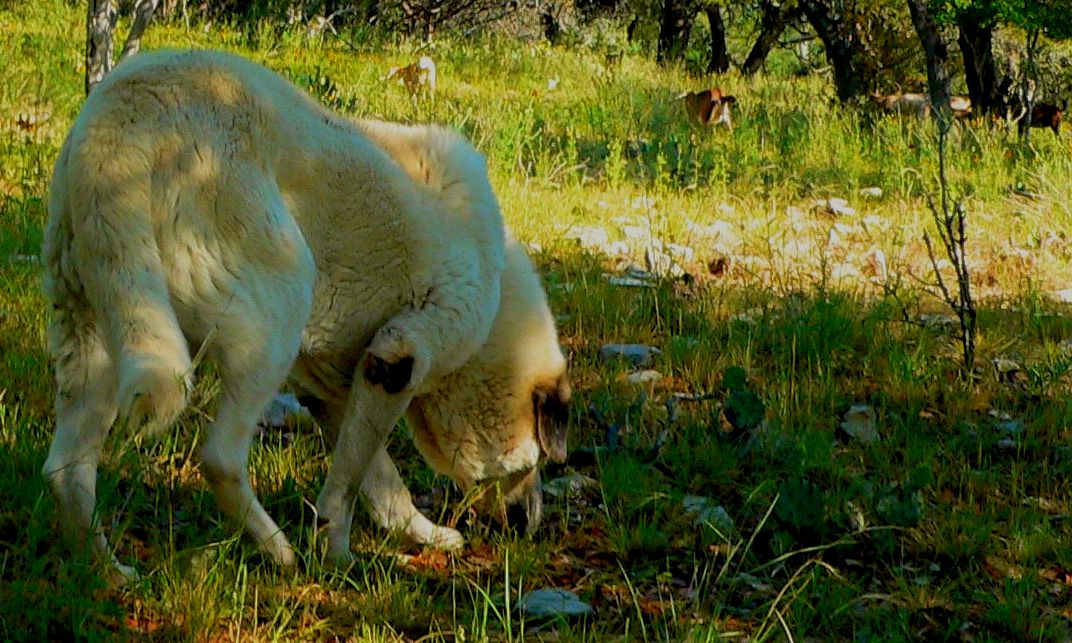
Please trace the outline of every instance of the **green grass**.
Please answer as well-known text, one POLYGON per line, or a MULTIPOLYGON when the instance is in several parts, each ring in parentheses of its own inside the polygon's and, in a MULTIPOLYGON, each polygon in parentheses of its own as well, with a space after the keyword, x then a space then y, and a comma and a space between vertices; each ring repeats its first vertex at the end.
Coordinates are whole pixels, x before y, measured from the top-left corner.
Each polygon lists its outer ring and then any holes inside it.
MULTIPOLYGON (((1072 153, 1068 141, 1037 130, 1027 151, 1001 128, 972 124, 954 131, 949 158, 953 185, 968 205, 974 285, 980 301, 980 378, 969 386, 957 379, 959 350, 947 331, 920 323, 920 314, 943 311, 926 289, 930 273, 921 239, 930 226, 924 196, 935 188, 936 151, 930 126, 836 106, 826 78, 714 78, 740 98, 736 131, 699 132, 685 123, 673 95, 704 83, 630 53, 613 74, 604 74, 600 47, 570 50, 480 38, 440 41, 429 51, 440 67, 436 102, 413 104, 401 87, 381 81, 387 67, 413 59, 414 47, 387 39, 315 40, 269 26, 153 25, 144 46, 204 46, 233 50, 269 65, 344 112, 404 121, 440 120, 464 131, 486 155, 507 220, 520 238, 533 243, 570 360, 578 400, 570 429, 573 465, 549 469, 544 479, 579 471, 598 483, 577 493, 547 499, 547 524, 532 540, 469 520, 470 547, 455 556, 418 550, 376 530, 360 512, 353 535, 359 562, 348 575, 326 571, 318 559, 311 508, 326 471, 322 440, 314 426, 256 444, 250 466, 259 495, 302 552, 300 570, 286 573, 271 566, 220 516, 196 467, 195 449, 211 409, 212 377, 205 374, 195 407, 170 437, 148 445, 113 435, 100 476, 101 516, 120 557, 146 573, 142 583, 117 591, 55 535, 56 508, 39 473, 50 440, 52 384, 45 342, 47 311, 36 266, 21 257, 39 252, 51 164, 81 102, 82 9, 59 2, 0 4, 0 392, 0 635, 3 640, 115 639, 204 640, 691 640, 940 640, 1067 640, 1072 634, 1072 440, 1068 369, 1072 316, 1048 294, 1069 285, 1072 153), (571 224, 601 225, 620 240, 620 217, 697 251, 693 280, 640 289, 611 287, 602 274, 618 270, 613 259, 583 252, 563 235, 571 224), (528 623, 513 607, 528 589, 569 588, 597 610, 586 621, 528 623), (625 367, 599 363, 598 348, 609 341, 660 345, 660 381, 640 390, 624 382, 625 367), (731 400, 722 376, 736 366, 765 407, 764 422, 749 431, 733 431, 721 409, 731 400), (838 423, 854 403, 873 407, 882 441, 869 446, 844 437, 838 423), (684 507, 686 495, 709 497, 733 523, 699 520, 684 507), (858 213, 837 219, 813 209, 815 198, 846 197, 858 213), (1023 368, 1014 382, 999 382, 988 366, 995 357, 1013 357, 1023 368), (700 238, 689 223, 722 225, 722 237, 700 238), (28 132, 16 125, 22 112, 50 116, 28 132), (885 255, 889 279, 877 278, 872 265, 877 249, 885 255), (707 393, 706 399, 664 404, 669 395, 707 393), (859 196, 863 187, 883 188, 879 199, 859 196), (721 257, 724 270, 712 275, 706 265, 721 257)), ((427 470, 400 430, 391 443, 418 501, 432 515, 452 520, 457 493, 427 470)))

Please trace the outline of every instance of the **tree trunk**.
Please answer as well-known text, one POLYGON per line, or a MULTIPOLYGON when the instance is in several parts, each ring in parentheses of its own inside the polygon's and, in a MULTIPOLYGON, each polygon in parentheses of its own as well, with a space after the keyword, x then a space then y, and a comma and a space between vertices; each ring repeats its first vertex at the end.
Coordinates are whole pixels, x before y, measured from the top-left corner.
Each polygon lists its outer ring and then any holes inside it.
POLYGON ((85 76, 85 91, 87 95, 113 67, 113 43, 112 34, 116 23, 117 15, 116 8, 112 0, 89 0, 88 4, 85 76))
POLYGON ((663 0, 663 5, 661 10, 660 29, 658 39, 657 62, 666 62, 680 59, 687 49, 689 36, 695 15, 695 12, 687 0, 663 0))
POLYGON ((1026 145, 1030 145, 1031 128, 1033 117, 1033 108, 1035 103, 1038 72, 1036 54, 1037 56, 1039 37, 1042 31, 1036 27, 1032 27, 1025 34, 1025 48, 1026 56, 1022 66, 1020 76, 1019 101, 1024 110, 1024 114, 1019 124, 1022 141, 1026 145))
POLYGON ((135 19, 124 45, 119 61, 121 61, 137 53, 140 49, 140 42, 145 30, 157 9, 161 0, 138 0, 134 9, 135 19))
MULTIPOLYGON (((111 70, 117 64, 113 57, 114 47, 113 34, 117 18, 117 11, 113 0, 88 0, 85 89, 87 95, 111 70)), ((160 4, 160 0, 137 0, 134 9, 134 21, 119 58, 120 62, 138 52, 144 32, 160 4)))
POLYGON ((957 21, 959 29, 958 44, 963 57, 966 82, 974 113, 990 114, 1002 111, 1005 97, 999 95, 996 68, 992 45, 993 35, 993 25, 984 23, 983 17, 972 11, 958 12, 957 21))
POLYGON ((711 56, 707 69, 708 73, 726 73, 729 69, 729 60, 726 39, 725 27, 721 15, 721 7, 717 5, 712 5, 705 8, 705 12, 710 26, 711 38, 711 56))
POLYGON ((908 0, 908 6, 913 23, 924 50, 927 65, 928 87, 931 104, 936 114, 940 114, 941 119, 947 123, 950 116, 950 80, 948 70, 948 49, 928 9, 927 0, 908 0))
POLYGON ((780 36, 791 20, 798 16, 801 10, 800 5, 788 9, 786 3, 778 4, 768 0, 763 3, 763 12, 760 25, 760 32, 749 53, 741 69, 743 74, 751 75, 759 71, 768 55, 780 36))
POLYGON ((837 93, 840 100, 846 102, 862 94, 864 85, 862 73, 857 63, 858 45, 853 26, 840 11, 820 0, 800 0, 805 15, 824 45, 827 58, 833 68, 834 78, 837 93))

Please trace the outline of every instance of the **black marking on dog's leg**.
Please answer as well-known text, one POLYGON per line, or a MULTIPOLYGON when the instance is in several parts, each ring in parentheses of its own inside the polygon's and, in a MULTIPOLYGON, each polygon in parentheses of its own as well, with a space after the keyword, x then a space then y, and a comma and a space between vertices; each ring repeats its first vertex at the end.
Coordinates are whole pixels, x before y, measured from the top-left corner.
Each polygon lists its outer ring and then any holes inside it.
POLYGON ((400 392, 409 384, 412 374, 414 358, 407 356, 394 363, 390 363, 369 352, 366 358, 364 373, 365 378, 374 385, 381 385, 388 394, 395 394, 400 392))
POLYGON ((306 408, 313 417, 319 422, 325 416, 327 406, 322 399, 314 395, 301 395, 296 397, 300 405, 306 408))

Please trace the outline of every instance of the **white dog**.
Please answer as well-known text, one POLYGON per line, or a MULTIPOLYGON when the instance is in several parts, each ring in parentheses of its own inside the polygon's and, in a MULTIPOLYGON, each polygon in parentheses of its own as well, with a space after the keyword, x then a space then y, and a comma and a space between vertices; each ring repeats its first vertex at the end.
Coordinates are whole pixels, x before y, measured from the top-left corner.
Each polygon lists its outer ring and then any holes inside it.
POLYGON ((544 419, 569 399, 566 365, 544 294, 525 252, 507 238, 481 155, 459 136, 441 128, 346 121, 317 105, 275 73, 241 58, 210 52, 159 52, 140 55, 122 64, 94 89, 63 145, 52 182, 45 244, 46 290, 54 306, 49 340, 57 374, 57 430, 43 471, 58 498, 61 524, 79 542, 92 533, 95 551, 127 578, 135 572, 115 559, 95 515, 96 473, 105 436, 118 416, 160 429, 183 412, 192 379, 191 348, 217 363, 222 389, 216 420, 201 451, 202 470, 220 504, 279 564, 293 564, 294 550, 251 491, 247 469, 248 450, 260 411, 289 374, 297 390, 316 399, 315 412, 335 442, 333 461, 316 506, 335 562, 350 560, 349 537, 355 499, 364 495, 377 522, 424 543, 456 548, 463 540, 456 530, 434 524, 417 511, 382 440, 404 413, 427 463, 467 488, 483 480, 499 481, 503 500, 527 508, 531 525, 540 520, 539 458, 565 456, 565 428, 544 419))

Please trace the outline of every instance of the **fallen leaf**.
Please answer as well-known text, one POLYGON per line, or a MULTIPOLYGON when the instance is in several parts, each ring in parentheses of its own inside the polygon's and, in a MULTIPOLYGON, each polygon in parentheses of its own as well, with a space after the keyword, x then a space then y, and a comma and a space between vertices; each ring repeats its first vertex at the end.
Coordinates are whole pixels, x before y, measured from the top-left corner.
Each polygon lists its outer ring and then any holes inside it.
POLYGON ((438 549, 429 548, 414 556, 407 557, 404 562, 408 566, 417 570, 434 571, 440 572, 449 569, 449 562, 448 553, 438 549))
POLYGON ((643 596, 638 598, 638 606, 642 613, 651 616, 661 616, 670 608, 670 602, 655 598, 643 596))

